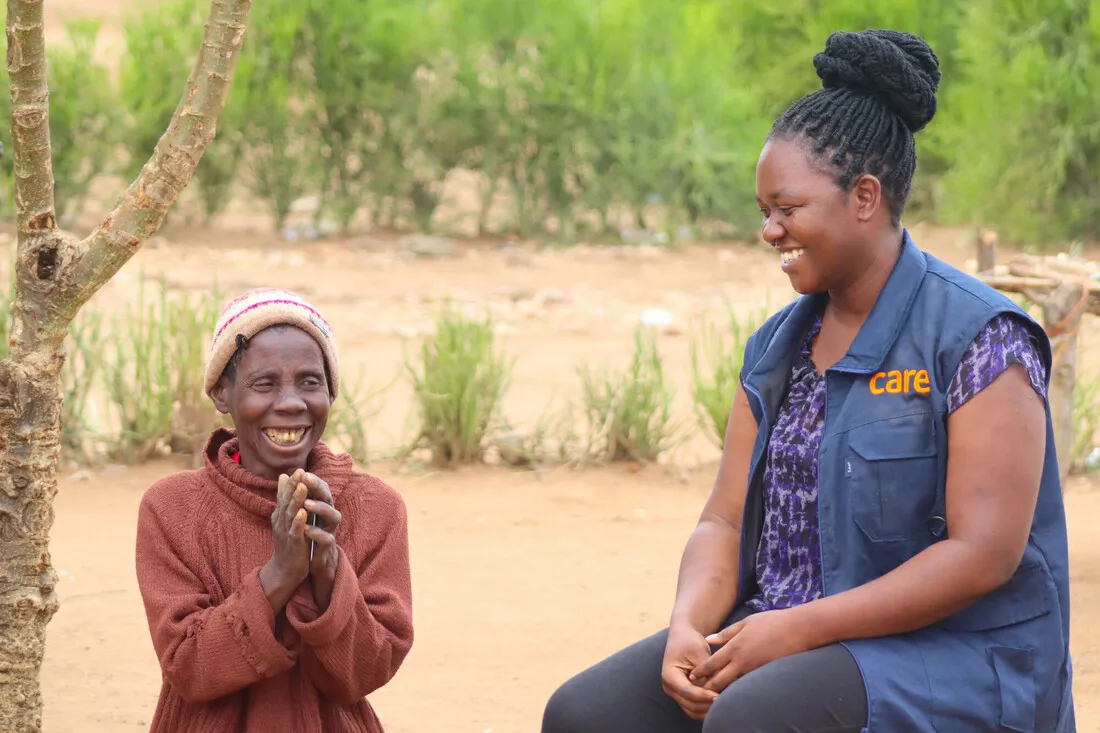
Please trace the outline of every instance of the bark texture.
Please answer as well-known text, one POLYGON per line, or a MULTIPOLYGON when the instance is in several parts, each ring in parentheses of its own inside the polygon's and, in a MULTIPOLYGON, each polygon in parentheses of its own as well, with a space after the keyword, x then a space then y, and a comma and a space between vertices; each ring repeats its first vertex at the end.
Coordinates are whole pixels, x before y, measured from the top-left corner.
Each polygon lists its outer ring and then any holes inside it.
POLYGON ((61 375, 66 332, 77 312, 123 265, 162 224, 164 217, 190 180, 202 154, 214 136, 243 40, 252 0, 212 0, 199 54, 173 118, 144 169, 109 216, 82 242, 57 230, 54 204, 42 0, 7 0, 7 68, 11 82, 12 119, 11 124, 18 240, 9 357, 0 362, 0 732, 19 733, 40 732, 42 701, 39 682, 47 625, 58 607, 48 545, 56 490, 60 440, 61 375))

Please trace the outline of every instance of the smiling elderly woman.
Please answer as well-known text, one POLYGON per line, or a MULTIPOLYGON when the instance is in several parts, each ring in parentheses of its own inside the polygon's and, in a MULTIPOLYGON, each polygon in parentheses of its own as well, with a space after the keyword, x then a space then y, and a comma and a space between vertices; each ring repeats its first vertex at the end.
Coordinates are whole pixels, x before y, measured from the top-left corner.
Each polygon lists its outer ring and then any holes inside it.
POLYGON ((151 730, 155 732, 378 733, 382 727, 364 696, 389 682, 409 651, 413 638, 406 510, 400 495, 377 478, 353 470, 350 456, 334 454, 321 440, 339 385, 339 370, 333 330, 315 309, 293 293, 275 290, 248 291, 225 308, 216 327, 204 386, 219 411, 232 417, 234 430, 215 430, 206 446, 203 469, 173 474, 150 487, 140 506, 136 555, 137 576, 164 682, 151 730))

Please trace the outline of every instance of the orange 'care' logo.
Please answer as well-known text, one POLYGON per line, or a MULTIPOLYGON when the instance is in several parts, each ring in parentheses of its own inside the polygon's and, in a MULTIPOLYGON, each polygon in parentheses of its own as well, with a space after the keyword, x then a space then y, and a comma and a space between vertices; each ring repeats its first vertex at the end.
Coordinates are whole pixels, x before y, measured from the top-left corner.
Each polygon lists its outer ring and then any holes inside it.
POLYGON ((891 394, 898 394, 914 392, 921 394, 927 394, 931 391, 928 371, 924 369, 918 370, 905 369, 886 372, 878 372, 870 379, 870 390, 874 395, 891 394))

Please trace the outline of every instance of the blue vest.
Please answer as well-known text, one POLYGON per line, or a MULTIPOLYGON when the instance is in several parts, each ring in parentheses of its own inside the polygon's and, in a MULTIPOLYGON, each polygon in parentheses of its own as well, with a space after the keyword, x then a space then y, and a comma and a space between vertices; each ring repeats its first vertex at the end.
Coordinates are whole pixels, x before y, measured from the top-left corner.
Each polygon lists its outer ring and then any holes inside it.
MULTIPOLYGON (((966 348, 991 318, 1006 312, 1028 315, 1002 294, 919 250, 905 231, 902 253, 878 299, 845 356, 827 371, 825 423, 818 464, 818 509, 824 594, 835 594, 872 581, 948 535, 945 500, 947 389, 966 348)), ((869 723, 864 733, 975 733, 1006 730, 1021 733, 1074 733, 1069 637, 1068 546, 1062 494, 1048 406, 1046 456, 1038 502, 1023 560, 1009 582, 950 618, 913 634, 845 642, 862 670, 869 700, 869 723)), ((738 607, 755 593, 755 563, 763 519, 762 480, 768 441, 786 390, 791 365, 814 314, 824 305, 824 293, 801 297, 770 318, 746 343, 742 380, 760 429, 752 457, 742 534, 738 607)), ((1051 358, 1049 342, 1041 327, 1028 317, 1049 374, 1051 358)))

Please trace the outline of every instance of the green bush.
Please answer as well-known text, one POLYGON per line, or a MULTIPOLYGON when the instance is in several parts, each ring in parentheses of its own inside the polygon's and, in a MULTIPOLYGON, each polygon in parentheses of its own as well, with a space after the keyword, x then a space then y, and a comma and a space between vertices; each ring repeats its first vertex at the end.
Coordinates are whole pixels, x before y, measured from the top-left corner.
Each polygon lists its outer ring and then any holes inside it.
POLYGON ((268 207, 278 228, 283 228, 295 200, 317 191, 319 183, 321 145, 312 122, 315 118, 312 73, 309 66, 307 39, 304 33, 308 8, 306 3, 295 0, 272 0, 254 6, 237 71, 238 77, 232 91, 243 106, 242 130, 245 141, 243 159, 247 173, 246 183, 251 193, 268 207))
POLYGON ((422 345, 419 364, 406 357, 404 372, 412 388, 419 418, 419 430, 406 453, 422 448, 430 449, 433 464, 449 467, 481 460, 487 447, 486 436, 498 420, 501 402, 510 380, 512 362, 496 351, 492 319, 476 320, 465 317, 449 304, 437 318, 435 334, 422 345))
POLYGON ((739 384, 745 344, 748 338, 766 319, 771 311, 766 307, 744 319, 739 318, 727 302, 728 329, 724 332, 713 324, 708 322, 703 324, 698 334, 691 339, 690 346, 692 369, 692 395, 697 419, 705 434, 719 447, 724 446, 726 429, 736 391, 739 384))
POLYGON ((113 410, 106 421, 111 436, 108 453, 113 459, 128 463, 140 462, 167 451, 189 453, 199 448, 209 432, 218 422, 217 414, 202 390, 205 361, 203 347, 214 328, 217 314, 217 297, 204 294, 195 299, 187 297, 169 298, 166 284, 162 281, 157 300, 148 303, 144 284, 140 288, 136 304, 112 318, 111 349, 102 354, 105 386, 113 410))
MULTIPOLYGON (((119 128, 125 117, 119 105, 119 92, 106 67, 95 58, 95 48, 99 35, 99 22, 84 19, 65 23, 65 37, 47 46, 47 71, 50 88, 50 123, 52 163, 55 180, 55 207, 63 226, 82 210, 91 190, 93 179, 99 174, 114 172, 112 157, 120 140, 119 128)), ((9 219, 15 215, 12 172, 13 154, 9 124, 4 124, 0 136, 6 148, 0 164, 0 219, 9 219)), ((0 118, 10 121, 11 107, 9 78, 6 69, 0 69, 0 118)), ((6 7, 1 14, 6 18, 6 7)))
POLYGON ((95 59, 95 47, 99 32, 99 22, 79 19, 65 25, 70 46, 61 42, 48 47, 48 79, 51 91, 50 128, 57 214, 63 223, 81 212, 96 176, 111 172, 112 157, 120 140, 118 130, 123 119, 119 107, 118 89, 110 79, 109 69, 95 59))
POLYGON ((128 159, 124 172, 128 178, 136 177, 149 158, 168 125, 180 100, 179 92, 183 89, 195 60, 205 21, 204 6, 190 0, 173 0, 166 3, 140 3, 124 17, 123 30, 127 51, 120 59, 119 74, 120 94, 131 119, 122 140, 128 159))
MULTIPOLYGON (((262 202, 282 229, 297 198, 316 196, 317 213, 347 232, 364 213, 374 226, 429 228, 438 225, 443 183, 456 168, 478 173, 477 191, 458 214, 476 219, 476 230, 565 239, 618 234, 622 227, 672 230, 684 224, 745 234, 755 225, 753 167, 772 120, 797 97, 819 86, 811 61, 832 31, 887 27, 917 32, 931 43, 943 65, 940 116, 918 139, 920 162, 909 215, 957 223, 980 222, 999 231, 1004 241, 1041 244, 1100 234, 1100 132, 1092 108, 1093 88, 1100 85, 1100 12, 1093 0, 1023 3, 897 0, 795 0, 780 6, 733 0, 536 0, 527 4, 503 0, 336 0, 272 0, 254 6, 242 57, 217 136, 196 171, 196 189, 208 218, 223 209, 235 191, 245 189, 262 202)), ((205 9, 191 0, 170 0, 127 13, 124 34, 130 51, 122 59, 117 87, 89 55, 96 28, 83 22, 71 25, 72 43, 50 45, 55 164, 62 215, 78 211, 93 174, 111 167, 108 152, 120 137, 129 159, 123 173, 135 176, 166 127, 194 58, 205 9), (128 125, 116 124, 111 99, 122 98, 128 125)), ((0 166, 1 214, 11 215, 10 161, 0 166)))
POLYGON ((1100 4, 1086 0, 1043 0, 1033 3, 975 0, 969 4, 959 34, 958 60, 964 72, 944 102, 945 116, 934 133, 951 160, 951 168, 944 176, 940 201, 942 214, 948 221, 979 222, 1000 232, 1004 241, 1047 245, 1078 237, 1100 237, 1100 124, 1096 109, 1096 90, 1100 85, 1100 4))
POLYGON ((672 418, 674 393, 665 376, 655 337, 651 331, 638 329, 634 336, 634 351, 629 368, 619 372, 582 366, 579 370, 582 387, 582 399, 588 431, 589 455, 598 460, 651 462, 675 444, 679 427, 672 418))
POLYGON ((342 383, 341 394, 332 406, 326 430, 326 440, 338 445, 355 460, 364 464, 371 459, 367 431, 367 423, 379 413, 382 407, 382 399, 388 386, 383 388, 364 392, 362 376, 353 380, 345 377, 342 383))

